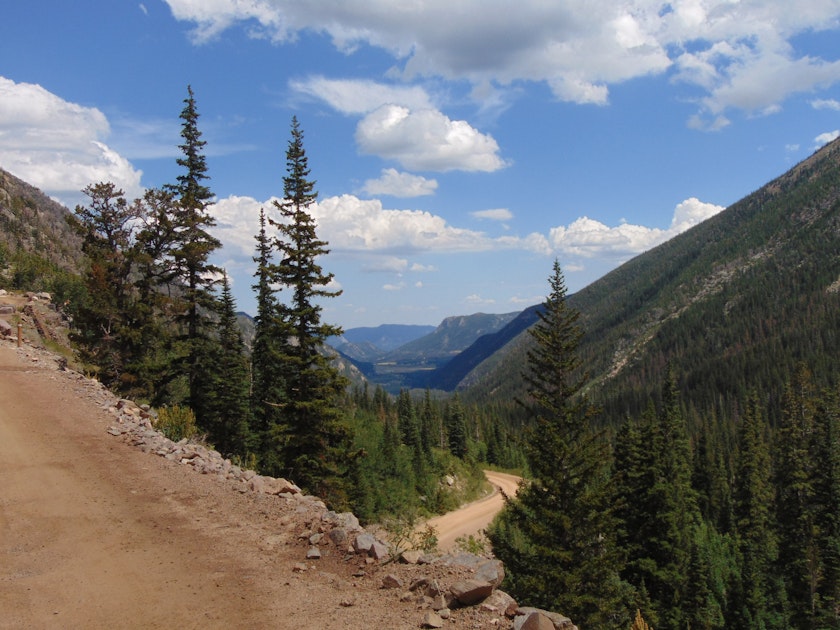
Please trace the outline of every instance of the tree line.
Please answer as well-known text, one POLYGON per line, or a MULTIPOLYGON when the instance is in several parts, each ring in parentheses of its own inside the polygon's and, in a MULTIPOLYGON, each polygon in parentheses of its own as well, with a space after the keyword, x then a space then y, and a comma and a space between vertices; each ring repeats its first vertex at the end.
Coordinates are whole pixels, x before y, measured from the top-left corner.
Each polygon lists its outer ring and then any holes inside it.
POLYGON ((195 97, 190 87, 182 112, 180 172, 174 184, 149 190, 132 202, 111 182, 92 184, 84 190, 90 202, 77 207, 69 222, 81 238, 86 263, 82 288, 72 298, 73 336, 85 364, 114 392, 168 411, 167 417, 185 418, 220 452, 267 475, 287 477, 337 510, 351 508, 364 520, 406 518, 448 510, 480 491, 483 478, 479 463, 487 458, 484 443, 470 430, 472 414, 456 400, 441 402, 427 392, 422 402, 404 391, 395 399, 380 388, 371 393, 367 384, 353 388, 338 369, 324 341, 343 332, 340 327, 322 322, 322 302, 340 294, 329 287, 334 276, 319 264, 329 251, 327 242, 319 238, 310 208, 317 198, 297 117, 292 118, 281 199, 260 210, 254 257, 255 330, 250 352, 246 352, 227 273, 210 262, 220 243, 212 234, 211 192, 195 97), (447 476, 459 480, 453 488, 440 481, 447 476))
POLYGON ((660 395, 638 417, 627 417, 617 430, 606 429, 598 407, 583 392, 587 377, 580 374, 577 347, 583 334, 578 323, 579 313, 566 305, 562 269, 555 263, 550 292, 538 324, 530 331, 534 342, 524 375, 528 388, 523 404, 530 422, 525 445, 531 476, 515 499, 510 499, 489 532, 494 553, 506 563, 508 588, 525 602, 564 612, 583 627, 629 628, 638 610, 654 628, 840 628, 840 401, 834 389, 819 391, 809 370, 802 364, 786 381, 778 424, 767 422, 767 412, 774 404, 768 395, 755 391, 725 417, 693 418, 694 431, 688 431, 693 412, 682 403, 675 373, 669 371, 660 395))

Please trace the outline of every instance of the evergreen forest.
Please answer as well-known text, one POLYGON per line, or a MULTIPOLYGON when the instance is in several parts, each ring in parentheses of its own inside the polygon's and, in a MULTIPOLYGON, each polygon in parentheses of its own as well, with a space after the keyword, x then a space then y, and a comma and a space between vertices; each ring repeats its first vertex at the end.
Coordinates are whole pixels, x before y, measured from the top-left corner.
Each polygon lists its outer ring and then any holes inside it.
POLYGON ((544 304, 529 310, 525 333, 492 338, 492 350, 452 361, 440 387, 405 387, 393 394, 369 380, 348 378, 326 343, 342 329, 322 320, 323 305, 339 293, 331 289, 333 274, 322 266, 329 251, 309 210, 318 197, 299 121, 293 116, 276 202, 261 210, 254 244, 255 335, 246 347, 226 271, 211 262, 221 243, 213 237, 212 188, 196 98, 189 86, 180 116, 182 141, 172 182, 131 201, 112 182, 91 183, 84 191, 89 201, 67 216, 67 238, 19 227, 40 215, 23 196, 0 198, 5 236, 0 242, 0 285, 14 289, 49 290, 72 318, 72 335, 80 364, 113 391, 155 408, 162 429, 180 437, 197 436, 234 461, 268 475, 287 477, 337 510, 351 510, 363 521, 412 528, 417 518, 451 510, 483 490, 482 468, 492 467, 519 472, 527 479, 488 531, 489 549, 506 564, 505 589, 521 603, 563 612, 582 628, 630 628, 637 615, 658 630, 693 628, 840 628, 840 276, 840 141, 835 141, 789 172, 711 219, 621 267, 574 295, 567 295, 562 267, 554 261, 544 304))

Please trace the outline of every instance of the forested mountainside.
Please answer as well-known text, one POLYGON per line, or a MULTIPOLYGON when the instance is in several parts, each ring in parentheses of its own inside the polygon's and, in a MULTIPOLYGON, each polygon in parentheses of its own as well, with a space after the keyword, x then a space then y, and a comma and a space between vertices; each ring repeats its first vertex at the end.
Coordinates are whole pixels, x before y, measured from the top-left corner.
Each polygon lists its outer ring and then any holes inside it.
MULTIPOLYGON (((777 179, 694 228, 637 257, 572 296, 568 303, 581 312, 586 334, 579 350, 589 377, 588 391, 605 406, 608 418, 614 421, 642 410, 661 389, 667 365, 672 367, 686 405, 703 410, 723 409, 754 389, 776 398, 797 364, 805 361, 821 386, 840 382, 840 267, 840 142, 836 139, 777 179)), ((522 391, 521 381, 510 377, 524 364, 529 335, 521 335, 466 377, 465 401, 500 396, 508 400, 522 391)))
POLYGON ((48 280, 57 271, 76 273, 80 272, 82 259, 81 240, 69 227, 66 221, 69 212, 67 208, 47 197, 44 193, 0 168, 0 269, 10 268, 3 283, 20 288, 49 288, 45 286, 36 286, 40 279, 48 280))
POLYGON ((375 327, 359 327, 345 330, 341 337, 328 340, 331 346, 353 358, 361 360, 372 360, 386 353, 426 335, 433 333, 436 327, 428 325, 415 325, 383 324, 375 327))
MULTIPOLYGON (((454 368, 456 375, 466 371, 462 366, 463 360, 475 356, 478 348, 484 348, 479 360, 472 361, 471 366, 500 348, 500 343, 488 350, 484 340, 499 334, 510 326, 522 314, 514 312, 505 314, 478 314, 447 317, 434 329, 386 352, 365 339, 370 336, 366 331, 375 331, 379 329, 361 329, 361 336, 354 330, 347 331, 342 339, 330 340, 341 354, 350 361, 371 381, 396 394, 400 389, 427 388, 452 391, 460 378, 449 378, 450 370, 454 368), (358 338, 358 343, 344 342, 358 338)), ((380 327, 380 329, 392 329, 397 327, 380 327)))

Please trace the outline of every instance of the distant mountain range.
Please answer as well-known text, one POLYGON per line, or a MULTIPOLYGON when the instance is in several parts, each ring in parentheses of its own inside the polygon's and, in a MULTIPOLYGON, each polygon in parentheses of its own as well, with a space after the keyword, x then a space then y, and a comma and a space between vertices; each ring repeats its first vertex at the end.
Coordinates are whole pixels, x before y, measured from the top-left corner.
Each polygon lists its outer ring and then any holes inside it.
POLYGON ((384 386, 387 390, 395 392, 402 388, 431 387, 437 389, 446 389, 438 384, 437 379, 442 367, 457 359, 480 338, 495 334, 517 318, 518 313, 498 314, 478 314, 448 317, 437 327, 388 325, 371 328, 356 328, 347 330, 342 337, 329 340, 330 344, 347 360, 353 363, 368 380, 384 386))

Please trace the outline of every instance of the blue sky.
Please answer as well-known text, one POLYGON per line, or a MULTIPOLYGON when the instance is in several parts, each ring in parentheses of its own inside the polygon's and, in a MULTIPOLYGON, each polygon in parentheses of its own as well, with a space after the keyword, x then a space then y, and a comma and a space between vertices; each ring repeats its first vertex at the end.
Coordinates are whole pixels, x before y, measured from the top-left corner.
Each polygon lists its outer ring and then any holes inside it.
POLYGON ((71 207, 84 200, 79 191, 89 183, 113 180, 132 198, 176 179, 181 110, 188 83, 195 91, 208 162, 218 236, 225 245, 216 260, 231 275, 239 308, 253 312, 253 248, 259 210, 281 193, 291 116, 297 115, 320 201, 311 211, 332 251, 322 262, 344 294, 324 304, 324 320, 347 328, 392 323, 437 324, 447 315, 518 311, 543 299, 554 258, 561 260, 570 292, 582 288, 621 263, 721 210, 779 175, 840 133, 840 0, 766 0, 599 0, 418 0, 411 2, 372 0, 33 0, 6 4, 0 24, 0 165, 71 207))

